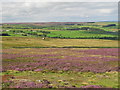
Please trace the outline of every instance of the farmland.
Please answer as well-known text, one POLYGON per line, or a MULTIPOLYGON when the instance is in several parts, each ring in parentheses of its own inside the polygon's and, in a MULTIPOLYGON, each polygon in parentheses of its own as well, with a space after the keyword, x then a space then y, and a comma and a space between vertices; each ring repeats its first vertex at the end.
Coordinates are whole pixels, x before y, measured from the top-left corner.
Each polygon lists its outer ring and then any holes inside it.
POLYGON ((2 38, 1 45, 2 43, 2 67, 1 71, 2 81, 2 87, 5 88, 119 88, 118 79, 119 68, 118 65, 118 50, 119 46, 118 44, 119 36, 118 38, 119 31, 117 22, 87 22, 83 23, 79 22, 52 22, 50 23, 7 23, 1 24, 2 31, 0 34, 2 38))
POLYGON ((3 25, 3 29, 1 33, 2 36, 13 36, 20 37, 24 36, 33 37, 42 37, 57 38, 74 39, 104 39, 117 40, 118 38, 118 31, 115 30, 115 32, 113 29, 117 29, 118 25, 114 24, 108 24, 108 27, 107 25, 99 26, 94 26, 94 24, 92 25, 88 23, 83 23, 85 24, 67 24, 49 25, 43 26, 35 24, 36 25, 32 24, 33 25, 27 24, 10 24, 12 25, 7 24, 3 25), (110 29, 111 27, 112 29, 110 29))

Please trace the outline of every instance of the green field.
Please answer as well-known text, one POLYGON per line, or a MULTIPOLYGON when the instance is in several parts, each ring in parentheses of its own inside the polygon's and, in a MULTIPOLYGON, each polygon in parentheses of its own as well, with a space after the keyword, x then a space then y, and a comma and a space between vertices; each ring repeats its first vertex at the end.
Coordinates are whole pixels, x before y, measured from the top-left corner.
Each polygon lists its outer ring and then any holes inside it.
POLYGON ((117 40, 117 35, 118 37, 117 33, 111 33, 103 31, 99 32, 101 31, 86 31, 82 30, 80 31, 53 31, 49 34, 47 34, 47 37, 60 38, 74 38, 87 39, 115 39, 116 38, 117 40))
POLYGON ((73 39, 73 38, 76 39, 104 39, 117 40, 118 38, 118 31, 116 30, 118 27, 118 25, 113 23, 114 24, 110 24, 108 23, 107 25, 103 24, 103 25, 96 23, 90 24, 92 23, 83 23, 85 24, 65 25, 67 24, 59 25, 48 25, 44 26, 33 24, 3 24, 2 29, 4 30, 1 33, 2 36, 7 36, 24 37, 24 36, 31 37, 43 37, 58 38, 73 39))

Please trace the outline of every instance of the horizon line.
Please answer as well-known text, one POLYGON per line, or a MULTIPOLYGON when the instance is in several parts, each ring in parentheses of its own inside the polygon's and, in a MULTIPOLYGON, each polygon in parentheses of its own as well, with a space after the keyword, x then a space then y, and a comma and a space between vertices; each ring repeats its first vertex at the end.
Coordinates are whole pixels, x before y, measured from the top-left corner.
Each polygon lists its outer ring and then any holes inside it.
POLYGON ((35 21, 37 22, 32 21, 34 22, 4 22, 0 23, 0 24, 13 23, 80 23, 93 22, 120 22, 115 20, 116 21, 109 21, 105 20, 107 21, 90 21, 78 22, 73 22, 69 21, 71 22, 65 21, 67 22, 62 21, 64 22, 60 21, 53 21, 49 22, 49 21, 44 22, 46 21, 39 22, 35 21))

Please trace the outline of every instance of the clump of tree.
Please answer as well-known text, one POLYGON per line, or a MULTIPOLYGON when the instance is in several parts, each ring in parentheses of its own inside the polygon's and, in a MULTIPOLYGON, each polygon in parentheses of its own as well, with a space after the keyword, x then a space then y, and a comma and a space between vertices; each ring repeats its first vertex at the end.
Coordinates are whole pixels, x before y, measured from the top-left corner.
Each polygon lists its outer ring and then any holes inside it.
POLYGON ((109 25, 105 25, 102 27, 107 27, 116 26, 116 24, 107 24, 109 25))
POLYGON ((11 36, 7 33, 1 33, 0 36, 11 36))
POLYGON ((22 36, 27 36, 27 34, 23 33, 22 36))

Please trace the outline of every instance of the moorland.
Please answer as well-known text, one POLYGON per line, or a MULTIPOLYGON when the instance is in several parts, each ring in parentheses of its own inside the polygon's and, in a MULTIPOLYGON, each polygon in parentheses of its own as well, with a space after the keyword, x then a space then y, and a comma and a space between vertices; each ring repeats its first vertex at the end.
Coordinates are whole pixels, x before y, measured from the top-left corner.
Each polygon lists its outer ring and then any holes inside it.
POLYGON ((119 33, 119 26, 117 22, 43 22, 39 23, 4 23, 0 24, 1 30, 0 34, 1 38, 2 60, 2 67, 1 71, 2 81, 2 87, 5 88, 119 88, 118 79, 119 68, 118 65, 118 51, 119 47, 118 43, 119 39, 118 35, 119 33))

